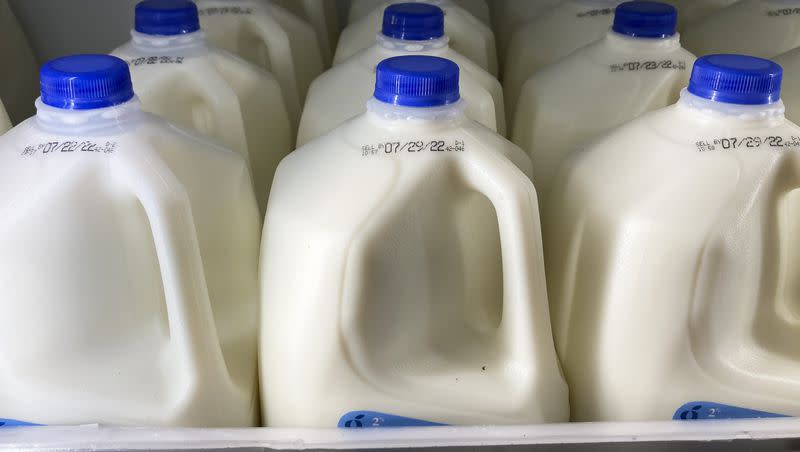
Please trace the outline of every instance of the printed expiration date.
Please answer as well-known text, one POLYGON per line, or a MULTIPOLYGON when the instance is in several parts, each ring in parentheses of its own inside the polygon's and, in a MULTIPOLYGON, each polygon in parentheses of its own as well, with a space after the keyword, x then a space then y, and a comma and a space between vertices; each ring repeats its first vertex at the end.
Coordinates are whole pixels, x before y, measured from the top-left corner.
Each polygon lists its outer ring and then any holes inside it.
POLYGON ((201 16, 228 15, 250 15, 254 13, 253 8, 248 7, 234 6, 229 7, 211 7, 203 9, 198 9, 198 14, 201 16))
POLYGON ((599 9, 594 9, 582 12, 577 13, 575 17, 581 18, 585 17, 589 17, 604 16, 614 14, 616 8, 601 8, 599 9))
POLYGON ((133 66, 149 65, 164 64, 183 64, 184 60, 184 56, 150 56, 146 57, 140 57, 130 60, 129 64, 133 66))
POLYGON ((723 150, 749 149, 772 148, 779 148, 783 149, 790 148, 800 149, 800 136, 791 136, 787 137, 777 136, 747 136, 745 137, 733 137, 717 138, 697 141, 695 144, 699 152, 723 150))
POLYGON ((117 143, 111 142, 100 143, 88 140, 80 141, 55 141, 26 146, 21 153, 22 156, 33 156, 39 153, 45 155, 51 155, 57 153, 86 152, 109 154, 113 154, 116 149, 117 143))
POLYGON ((379 155, 393 155, 403 153, 444 152, 465 152, 465 144, 463 140, 455 140, 451 141, 441 140, 432 140, 430 141, 390 141, 373 144, 369 144, 361 146, 361 155, 364 157, 379 155))
POLYGON ((684 61, 662 60, 658 61, 654 60, 648 61, 634 61, 609 65, 611 72, 624 72, 647 71, 657 70, 661 69, 666 70, 672 70, 685 71, 687 68, 687 63, 684 61))
POLYGON ((769 17, 778 17, 785 16, 800 15, 800 8, 779 8, 781 9, 770 10, 765 13, 769 17))

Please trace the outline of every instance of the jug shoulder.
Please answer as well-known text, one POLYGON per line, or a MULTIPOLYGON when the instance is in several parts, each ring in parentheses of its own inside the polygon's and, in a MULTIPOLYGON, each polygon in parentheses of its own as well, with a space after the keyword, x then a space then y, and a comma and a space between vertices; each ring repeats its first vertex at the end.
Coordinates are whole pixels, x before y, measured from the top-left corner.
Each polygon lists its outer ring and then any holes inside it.
POLYGON ((259 80, 275 84, 279 83, 274 74, 258 66, 254 65, 234 54, 228 51, 215 47, 209 49, 209 58, 214 67, 225 77, 245 78, 249 80, 259 80))
POLYGON ((193 158, 199 160, 206 160, 217 166, 236 172, 247 167, 247 162, 241 154, 213 141, 206 136, 192 129, 179 126, 166 121, 159 117, 151 114, 145 114, 151 119, 145 124, 143 135, 156 145, 156 148, 187 158, 193 158))
POLYGON ((188 65, 192 65, 203 64, 209 60, 210 54, 210 50, 208 46, 196 46, 189 48, 163 49, 151 49, 139 47, 129 42, 114 50, 111 54, 126 61, 131 67, 131 69, 145 68, 184 67, 188 65))
POLYGON ((555 191, 580 193, 579 197, 605 200, 605 205, 635 205, 648 207, 655 197, 660 206, 672 205, 679 207, 690 198, 699 198, 694 190, 700 190, 706 193, 730 193, 736 185, 762 183, 764 179, 754 183, 764 170, 786 159, 800 161, 795 150, 800 148, 800 128, 787 121, 775 127, 753 129, 748 131, 732 130, 726 127, 711 128, 698 126, 683 116, 683 112, 673 106, 647 114, 595 140, 567 158, 558 173, 555 191))
POLYGON ((543 68, 529 77, 523 86, 520 98, 531 102, 544 102, 557 109, 564 104, 581 105, 580 110, 588 112, 608 112, 608 101, 615 105, 637 104, 644 108, 649 105, 664 106, 677 100, 679 92, 687 83, 695 57, 687 51, 674 52, 656 57, 642 55, 637 58, 629 54, 604 52, 595 43, 543 68))
POLYGON ((412 121, 394 121, 371 117, 369 112, 350 119, 332 131, 302 146, 284 159, 281 164, 301 158, 340 159, 351 162, 374 159, 375 162, 390 162, 407 159, 423 161, 425 155, 432 157, 443 155, 456 155, 467 152, 488 153, 497 154, 510 159, 523 168, 529 166, 529 160, 526 154, 515 145, 498 134, 476 122, 463 117, 454 121, 433 125, 422 123, 416 124, 412 121))

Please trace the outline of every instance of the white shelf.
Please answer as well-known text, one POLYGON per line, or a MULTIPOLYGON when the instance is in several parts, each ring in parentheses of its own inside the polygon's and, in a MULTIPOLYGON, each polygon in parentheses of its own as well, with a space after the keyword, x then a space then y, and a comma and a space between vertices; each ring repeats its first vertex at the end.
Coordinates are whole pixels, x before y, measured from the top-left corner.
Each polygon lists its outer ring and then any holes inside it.
POLYGON ((758 450, 796 450, 800 436, 800 419, 781 419, 721 421, 679 421, 628 423, 586 423, 491 427, 447 427, 358 430, 330 429, 281 429, 263 428, 241 429, 179 429, 113 428, 97 426, 5 428, 0 430, 0 450, 55 451, 215 450, 226 449, 329 450, 360 449, 431 448, 447 447, 460 449, 473 448, 506 450, 510 446, 525 449, 568 450, 578 448, 596 450, 601 445, 608 446, 602 450, 652 450, 656 442, 659 450, 701 450, 713 448, 716 442, 726 450, 753 450, 757 440, 758 450))

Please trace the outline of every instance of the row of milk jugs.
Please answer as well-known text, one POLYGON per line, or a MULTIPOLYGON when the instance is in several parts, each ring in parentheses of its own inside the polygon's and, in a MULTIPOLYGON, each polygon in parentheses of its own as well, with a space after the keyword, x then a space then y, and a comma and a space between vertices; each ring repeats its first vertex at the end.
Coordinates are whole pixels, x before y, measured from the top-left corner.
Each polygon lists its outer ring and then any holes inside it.
MULTIPOLYGON (((456 424, 515 424, 577 420, 637 420, 800 415, 797 339, 797 283, 792 252, 800 210, 800 128, 785 119, 781 93, 782 68, 772 61, 743 55, 711 55, 695 60, 676 43, 674 7, 648 2, 627 3, 617 9, 613 28, 598 46, 646 52, 651 44, 677 53, 657 70, 607 67, 608 74, 641 75, 625 85, 596 88, 630 99, 586 119, 575 115, 575 126, 626 113, 671 87, 683 85, 679 100, 599 136, 568 156, 554 145, 524 151, 471 117, 458 62, 437 56, 414 54, 378 59, 373 79, 352 77, 341 89, 355 92, 369 82, 372 92, 360 113, 290 153, 274 148, 289 121, 278 81, 205 44, 196 7, 184 1, 148 0, 137 5, 134 39, 111 55, 82 55, 60 58, 43 65, 36 115, 0 137, 0 203, 4 207, 0 270, 4 352, 0 415, 26 424, 102 423, 136 425, 365 427, 456 424), (168 123, 144 109, 188 125, 207 124, 215 131, 253 130, 263 141, 230 151, 190 129, 168 123), (189 87, 216 79, 235 80, 201 98, 189 87), (557 161, 546 188, 538 188, 539 160, 557 161)), ((592 79, 589 68, 575 66, 590 78, 578 84, 572 71, 563 73, 579 105, 594 108, 596 92, 579 93, 592 79)), ((385 25, 382 34, 403 33, 409 6, 397 5, 396 20, 385 25)), ((555 105, 530 117, 530 129, 561 108, 555 105)), ((560 91, 566 110, 570 92, 560 91)))

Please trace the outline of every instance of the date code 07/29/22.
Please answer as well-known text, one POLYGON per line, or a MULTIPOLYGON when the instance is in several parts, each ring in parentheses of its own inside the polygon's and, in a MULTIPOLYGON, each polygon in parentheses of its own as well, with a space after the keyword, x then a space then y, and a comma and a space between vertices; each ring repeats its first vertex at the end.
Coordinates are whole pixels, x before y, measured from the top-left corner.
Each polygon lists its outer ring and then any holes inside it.
POLYGON ((773 149, 800 150, 800 136, 733 136, 731 137, 718 137, 696 141, 695 144, 699 152, 739 150, 773 149))
POLYGON ((426 140, 406 141, 389 141, 377 143, 367 144, 360 147, 361 155, 363 157, 395 155, 406 153, 426 153, 430 152, 437 153, 444 153, 465 152, 465 144, 463 140, 426 140))

